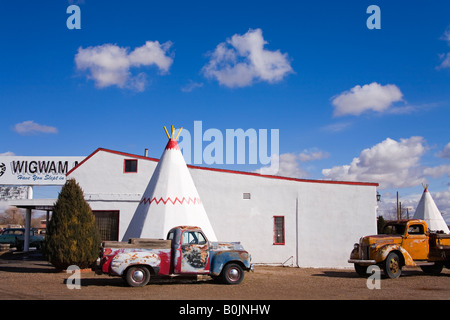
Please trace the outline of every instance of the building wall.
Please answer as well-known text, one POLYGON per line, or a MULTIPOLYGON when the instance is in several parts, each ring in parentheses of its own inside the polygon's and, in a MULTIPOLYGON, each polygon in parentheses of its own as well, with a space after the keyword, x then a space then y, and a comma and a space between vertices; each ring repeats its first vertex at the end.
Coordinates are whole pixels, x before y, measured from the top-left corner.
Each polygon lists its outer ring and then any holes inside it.
MULTIPOLYGON (((355 242, 364 235, 376 233, 376 186, 372 184, 350 184, 270 178, 260 176, 227 172, 220 170, 207 170, 190 167, 190 171, 217 237, 220 241, 240 241, 252 255, 254 263, 297 265, 301 267, 350 267, 347 260, 355 242), (273 244, 274 216, 284 216, 285 226, 285 245, 273 244), (250 193, 250 199, 243 199, 243 193, 250 193)), ((131 159, 132 155, 127 155, 105 151, 98 151, 67 176, 76 178, 93 210, 120 210, 119 238, 123 237, 140 199, 158 162, 148 158, 138 157, 138 173, 123 173, 123 159, 131 159)))
POLYGON ((227 241, 241 241, 246 249, 251 252, 254 262, 281 264, 285 262, 304 267, 349 267, 347 261, 354 244, 361 237, 368 234, 376 234, 376 186, 352 185, 294 181, 228 173, 214 172, 191 168, 191 173, 218 238, 227 241), (285 216, 285 245, 273 245, 273 220, 274 216, 285 216), (251 193, 251 200, 243 200, 243 192, 251 193))

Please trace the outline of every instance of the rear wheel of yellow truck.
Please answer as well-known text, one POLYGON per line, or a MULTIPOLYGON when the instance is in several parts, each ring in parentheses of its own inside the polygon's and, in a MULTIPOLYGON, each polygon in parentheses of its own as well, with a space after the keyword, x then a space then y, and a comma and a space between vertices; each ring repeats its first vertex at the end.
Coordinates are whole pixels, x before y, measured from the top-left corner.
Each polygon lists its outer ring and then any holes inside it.
POLYGON ((401 274, 401 270, 402 266, 401 260, 398 254, 394 252, 392 252, 391 251, 384 262, 383 270, 384 268, 384 274, 388 277, 392 279, 398 278, 401 274))

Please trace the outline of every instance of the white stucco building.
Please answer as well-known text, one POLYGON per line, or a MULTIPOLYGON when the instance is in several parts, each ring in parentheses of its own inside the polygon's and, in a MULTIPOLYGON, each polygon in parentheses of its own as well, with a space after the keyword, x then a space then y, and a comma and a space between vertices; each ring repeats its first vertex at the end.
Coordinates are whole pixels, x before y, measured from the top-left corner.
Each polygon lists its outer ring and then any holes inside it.
MULTIPOLYGON (((335 268, 350 267, 347 261, 354 244, 361 237, 368 234, 376 234, 376 183, 296 179, 193 166, 188 166, 198 192, 218 240, 223 241, 240 241, 251 254, 254 263, 281 264, 303 267, 330 267, 335 268)), ((66 178, 75 178, 82 188, 86 198, 95 214, 103 236, 111 240, 121 240, 133 216, 157 164, 157 159, 99 148, 68 173, 66 178)))

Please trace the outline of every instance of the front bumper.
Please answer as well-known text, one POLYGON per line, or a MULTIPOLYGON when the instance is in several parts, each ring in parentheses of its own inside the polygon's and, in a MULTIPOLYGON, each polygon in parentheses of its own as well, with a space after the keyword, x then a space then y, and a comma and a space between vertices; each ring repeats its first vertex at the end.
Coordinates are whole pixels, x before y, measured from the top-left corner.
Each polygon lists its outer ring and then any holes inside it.
POLYGON ((103 274, 101 266, 101 258, 97 258, 96 262, 94 264, 91 269, 98 275, 102 275, 103 274))
POLYGON ((365 266, 375 265, 377 263, 376 260, 368 260, 354 259, 350 259, 349 258, 348 263, 352 263, 360 265, 365 266))

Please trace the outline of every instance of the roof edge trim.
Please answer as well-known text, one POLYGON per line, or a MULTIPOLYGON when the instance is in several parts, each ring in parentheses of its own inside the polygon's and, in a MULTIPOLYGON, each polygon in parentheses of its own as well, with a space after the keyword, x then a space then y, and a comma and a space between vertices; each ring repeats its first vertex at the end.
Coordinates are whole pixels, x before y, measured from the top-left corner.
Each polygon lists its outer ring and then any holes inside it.
MULTIPOLYGON (((252 176, 259 177, 282 180, 313 183, 336 184, 351 185, 370 186, 374 186, 378 188, 379 184, 374 182, 367 182, 347 181, 325 180, 304 179, 271 175, 267 175, 251 172, 232 170, 215 168, 203 167, 191 165, 187 165, 188 168, 218 172, 229 173, 252 176)), ((69 175, 97 153, 101 151, 139 159, 152 161, 159 162, 159 159, 137 155, 113 150, 102 148, 98 148, 92 153, 88 156, 76 166, 69 171, 66 175, 67 176, 69 175)))

